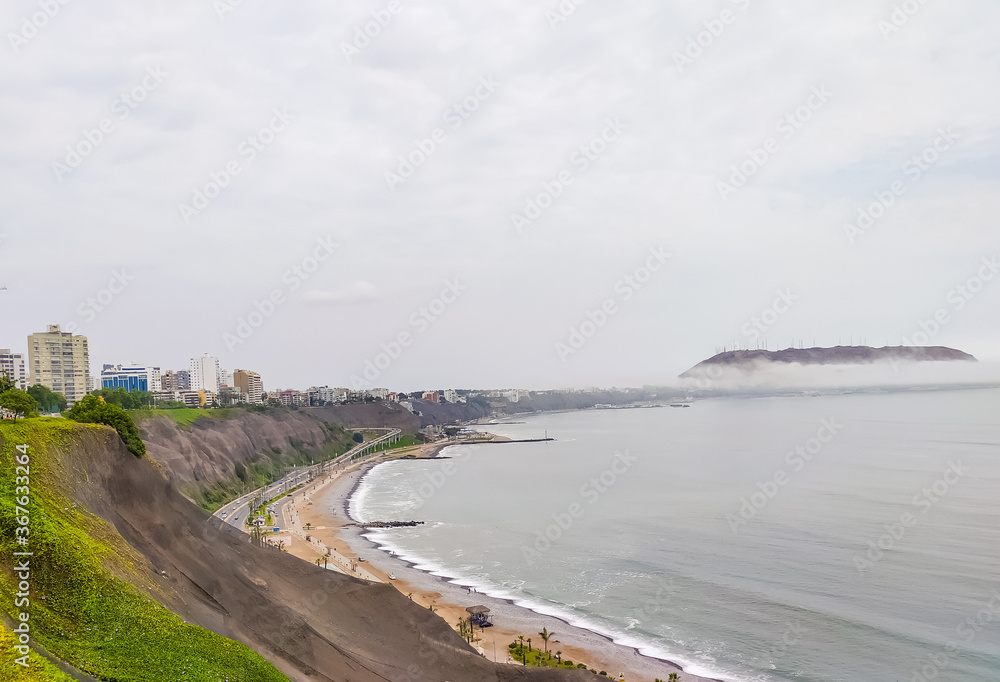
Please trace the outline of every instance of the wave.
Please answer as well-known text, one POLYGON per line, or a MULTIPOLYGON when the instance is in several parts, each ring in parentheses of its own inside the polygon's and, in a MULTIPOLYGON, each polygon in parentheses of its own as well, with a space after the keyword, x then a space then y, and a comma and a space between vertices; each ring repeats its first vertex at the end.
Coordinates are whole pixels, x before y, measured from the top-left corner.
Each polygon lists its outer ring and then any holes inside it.
MULTIPOLYGON (((632 649, 646 657, 681 666, 685 672, 714 680, 727 680, 731 682, 762 682, 763 678, 751 678, 710 667, 705 661, 692 658, 689 654, 661 647, 638 634, 630 632, 634 626, 619 630, 596 618, 581 614, 569 605, 526 596, 512 587, 498 585, 485 576, 473 576, 440 562, 418 554, 394 542, 389 532, 379 529, 361 534, 379 550, 409 565, 413 568, 462 588, 473 588, 476 592, 538 614, 555 618, 573 627, 588 631, 605 638, 618 645, 632 649)), ((520 587, 524 581, 517 581, 520 587)))

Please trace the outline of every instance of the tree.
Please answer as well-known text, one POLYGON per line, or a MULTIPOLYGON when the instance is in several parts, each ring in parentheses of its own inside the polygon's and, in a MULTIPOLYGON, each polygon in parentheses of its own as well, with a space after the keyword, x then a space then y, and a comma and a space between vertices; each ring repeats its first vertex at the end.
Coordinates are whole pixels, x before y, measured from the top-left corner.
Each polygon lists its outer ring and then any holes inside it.
POLYGON ((103 402, 97 396, 89 395, 76 403, 66 414, 67 418, 82 423, 98 423, 108 425, 115 429, 130 452, 139 457, 145 455, 146 449, 139 432, 132 419, 121 407, 103 402))
POLYGON ((16 388, 15 384, 9 377, 5 370, 0 373, 0 394, 7 392, 16 388))
POLYGON ((353 435, 353 440, 358 443, 362 443, 364 439, 363 440, 363 435, 359 432, 355 432, 353 435))
POLYGON ((122 388, 115 389, 101 388, 92 392, 92 395, 98 396, 104 398, 105 402, 126 409, 139 409, 153 404, 154 400, 153 394, 146 391, 135 391, 129 392, 122 388))
POLYGON ((52 413, 65 411, 68 405, 67 400, 63 395, 53 391, 39 383, 27 389, 27 393, 33 397, 42 411, 52 413))
POLYGON ((547 631, 547 628, 543 627, 543 630, 538 634, 541 636, 544 643, 544 649, 547 654, 547 644, 550 638, 554 633, 547 631))
POLYGON ((18 415, 28 418, 35 415, 37 408, 37 404, 34 398, 26 392, 16 389, 12 389, 0 394, 0 406, 9 410, 14 413, 15 422, 18 415))

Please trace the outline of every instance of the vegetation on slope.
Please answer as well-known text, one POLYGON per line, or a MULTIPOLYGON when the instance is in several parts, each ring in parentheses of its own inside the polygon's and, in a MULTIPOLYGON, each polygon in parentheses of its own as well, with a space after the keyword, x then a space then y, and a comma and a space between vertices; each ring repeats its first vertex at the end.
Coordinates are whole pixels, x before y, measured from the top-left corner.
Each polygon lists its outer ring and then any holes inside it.
MULTIPOLYGON (((0 608, 12 618, 23 609, 15 607, 14 552, 26 549, 16 543, 17 513, 15 464, 16 446, 26 444, 30 456, 29 549, 31 553, 31 619, 33 640, 77 669, 98 679, 120 682, 157 682, 182 679, 205 681, 288 682, 284 675, 247 647, 185 622, 131 584, 142 584, 145 571, 139 558, 108 523, 71 503, 64 486, 72 477, 72 464, 64 458, 74 436, 87 428, 61 419, 42 419, 0 424, 0 584, 0 608), (117 576, 135 576, 130 583, 117 576)), ((17 676, 2 679, 33 679, 17 676)), ((46 681, 57 677, 37 677, 46 681)))
POLYGON ((16 680, 20 682, 73 682, 73 678, 64 673, 38 653, 31 651, 28 658, 28 668, 23 667, 14 661, 20 656, 13 648, 16 643, 14 633, 0 624, 0 680, 16 680))
POLYGON ((140 422, 158 416, 166 416, 178 423, 183 428, 187 429, 198 420, 203 418, 220 419, 226 419, 239 412, 239 408, 197 408, 181 407, 172 409, 141 409, 132 411, 135 421, 140 422))
POLYGON ((145 455, 146 449, 138 429, 132 419, 125 410, 117 406, 101 401, 98 396, 89 395, 77 402, 65 415, 68 419, 82 423, 95 423, 107 425, 115 429, 130 452, 139 457, 145 455))

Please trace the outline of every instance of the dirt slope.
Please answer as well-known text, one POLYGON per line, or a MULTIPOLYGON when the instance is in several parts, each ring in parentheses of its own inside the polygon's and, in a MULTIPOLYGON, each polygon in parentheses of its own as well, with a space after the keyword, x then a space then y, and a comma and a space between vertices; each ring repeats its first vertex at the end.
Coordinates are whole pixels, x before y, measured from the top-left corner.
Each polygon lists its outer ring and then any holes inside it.
POLYGON ((189 621, 244 643, 258 651, 292 679, 346 682, 389 680, 396 682, 436 681, 587 680, 595 677, 586 671, 550 671, 499 666, 474 653, 445 621, 406 598, 390 585, 370 584, 322 569, 282 553, 252 546, 241 533, 212 525, 206 514, 178 493, 174 485, 152 461, 133 457, 109 429, 79 433, 70 450, 71 460, 75 462, 73 499, 114 525, 123 538, 147 559, 150 575, 161 587, 153 596, 189 621))

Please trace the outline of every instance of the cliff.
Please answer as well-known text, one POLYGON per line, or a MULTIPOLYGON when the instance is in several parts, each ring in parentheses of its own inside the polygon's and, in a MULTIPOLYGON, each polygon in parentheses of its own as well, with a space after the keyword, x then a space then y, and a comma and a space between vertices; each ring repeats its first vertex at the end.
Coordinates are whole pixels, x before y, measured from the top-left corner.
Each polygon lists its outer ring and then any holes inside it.
POLYGON ((176 416, 188 413, 171 411, 141 414, 138 424, 146 444, 148 457, 165 465, 178 488, 188 496, 209 508, 245 485, 254 486, 279 477, 284 467, 326 459, 346 451, 353 444, 349 432, 301 411, 279 410, 256 412, 244 410, 206 411, 209 416, 200 417, 189 423, 178 422, 176 416))
MULTIPOLYGON (((31 453, 33 578, 33 641, 96 679, 129 682, 151 679, 241 680, 258 682, 285 679, 316 682, 439 681, 445 679, 466 682, 593 680, 591 673, 518 668, 494 664, 473 651, 442 619, 406 598, 389 584, 371 584, 318 567, 281 552, 249 544, 245 535, 212 520, 176 490, 171 471, 149 458, 134 458, 111 428, 70 423, 55 418, 0 423, 0 477, 5 493, 0 501, 3 564, 0 568, 0 606, 8 618, 15 616, 13 566, 15 511, 12 493, 15 445, 27 444, 31 453)), ((220 442, 238 426, 249 443, 267 443, 277 429, 308 424, 295 419, 239 419, 192 426, 195 441, 228 451, 220 442)), ((197 456, 173 455, 165 443, 153 443, 168 460, 197 470, 197 456)), ((0 664, 0 676, 13 672, 6 650, 0 664)))

